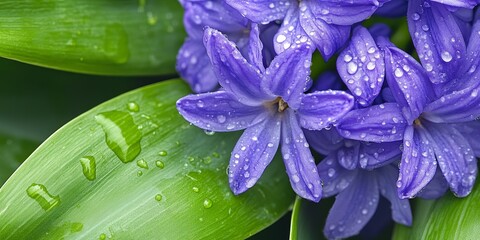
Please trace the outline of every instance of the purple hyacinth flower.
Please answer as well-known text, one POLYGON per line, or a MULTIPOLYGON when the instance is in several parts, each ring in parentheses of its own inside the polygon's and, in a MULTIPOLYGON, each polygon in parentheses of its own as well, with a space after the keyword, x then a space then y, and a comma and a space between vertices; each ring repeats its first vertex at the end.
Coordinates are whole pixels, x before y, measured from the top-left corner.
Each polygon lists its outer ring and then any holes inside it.
POLYGON ((412 221, 412 216, 410 206, 408 200, 399 198, 395 190, 396 179, 398 175, 398 169, 392 164, 387 165, 370 171, 358 169, 350 170, 345 169, 339 164, 335 154, 327 156, 318 166, 318 171, 324 183, 323 192, 324 197, 336 196, 335 202, 328 215, 324 229, 324 233, 327 238, 332 239, 346 238, 358 234, 373 216, 377 208, 380 196, 382 196, 390 202, 393 220, 398 223, 405 225, 411 225, 412 221))
POLYGON ((400 167, 400 174, 397 184, 399 196, 411 198, 427 185, 434 176, 438 164, 451 190, 458 196, 462 197, 468 195, 472 189, 477 173, 477 163, 470 142, 474 141, 467 135, 463 135, 457 128, 457 124, 475 121, 480 115, 480 99, 477 94, 480 90, 479 71, 465 72, 466 70, 478 65, 478 55, 480 51, 480 21, 475 26, 460 69, 462 81, 449 80, 450 85, 433 85, 423 67, 406 53, 390 44, 384 44, 383 51, 385 52, 386 78, 396 103, 387 103, 366 108, 354 110, 345 116, 338 126, 339 133, 346 138, 375 142, 387 142, 403 140, 403 152, 400 167))
POLYGON ((211 29, 206 29, 204 39, 205 45, 216 74, 223 89, 217 92, 186 96, 177 102, 177 107, 182 116, 190 122, 201 128, 219 132, 225 132, 246 129, 232 151, 228 173, 231 190, 237 195, 253 187, 277 152, 279 144, 292 187, 301 197, 314 201, 319 201, 321 197, 321 182, 310 150, 302 129, 320 130, 330 125, 350 110, 353 105, 353 97, 341 91, 325 91, 303 94, 310 81, 309 77, 312 51, 309 45, 301 45, 290 49, 275 57, 268 68, 263 68, 261 51, 262 45, 258 38, 249 50, 249 61, 245 59, 234 44, 218 31, 211 29))
POLYGON ((287 0, 273 0, 275 1, 255 0, 246 2, 241 0, 226 0, 226 2, 236 9, 243 15, 255 22, 260 23, 266 23, 277 20, 283 20, 283 23, 275 38, 275 49, 278 53, 282 52, 296 44, 303 43, 310 43, 315 45, 319 50, 327 61, 347 40, 349 36, 350 26, 367 18, 373 14, 378 7, 389 0, 378 1, 374 0, 340 1, 336 0, 309 1, 287 0))

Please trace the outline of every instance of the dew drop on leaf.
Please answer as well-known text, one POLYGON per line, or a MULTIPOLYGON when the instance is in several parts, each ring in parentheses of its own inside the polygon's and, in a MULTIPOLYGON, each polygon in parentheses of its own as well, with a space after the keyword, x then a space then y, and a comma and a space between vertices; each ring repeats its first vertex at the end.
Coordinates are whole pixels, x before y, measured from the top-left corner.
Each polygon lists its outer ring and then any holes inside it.
POLYGON ((96 179, 96 161, 94 157, 92 156, 85 156, 80 159, 81 167, 82 165, 83 175, 90 181, 92 181, 96 179))
POLYGON ((28 196, 33 199, 46 211, 48 211, 57 206, 60 204, 60 200, 59 196, 54 196, 49 193, 47 189, 44 185, 38 184, 33 183, 26 191, 28 196))

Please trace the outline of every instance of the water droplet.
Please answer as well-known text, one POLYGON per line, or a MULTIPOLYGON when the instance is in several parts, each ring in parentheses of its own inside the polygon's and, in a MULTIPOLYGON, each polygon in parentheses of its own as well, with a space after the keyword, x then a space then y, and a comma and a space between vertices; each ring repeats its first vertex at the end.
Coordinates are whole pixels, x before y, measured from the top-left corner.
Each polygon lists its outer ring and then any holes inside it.
POLYGON ((101 235, 100 233, 99 240, 105 240, 107 238, 106 234, 102 233, 101 235))
POLYGON ((60 200, 59 196, 54 196, 50 194, 45 186, 40 184, 35 184, 34 182, 26 191, 28 196, 33 199, 36 200, 39 205, 46 211, 48 211, 57 206, 61 203, 60 200))
POLYGON ((139 170, 137 173, 138 178, 139 177, 143 175, 143 172, 139 170))
POLYGON ((192 187, 193 192, 198 193, 199 192, 199 188, 197 187, 192 187))
POLYGON ((352 75, 356 73, 358 69, 358 65, 357 64, 353 62, 349 62, 347 65, 347 72, 352 75))
POLYGON ((161 194, 157 194, 155 197, 155 200, 159 202, 163 199, 163 196, 161 194))
POLYGON ((137 166, 144 169, 148 169, 148 167, 149 169, 148 164, 145 160, 142 159, 137 161, 137 166))
POLYGON ((211 200, 207 198, 203 201, 203 204, 204 208, 208 209, 212 207, 213 205, 213 204, 212 200, 211 200))
POLYGON ((147 23, 152 26, 156 24, 158 20, 158 17, 156 16, 151 12, 147 12, 147 23))
POLYGON ((141 150, 140 142, 142 138, 142 135, 137 126, 134 122, 132 116, 126 112, 118 111, 111 111, 98 114, 95 117, 96 122, 100 125, 105 133, 107 145, 116 155, 121 161, 125 163, 133 161, 139 154, 141 150))
POLYGON ((138 112, 140 108, 138 104, 134 102, 129 102, 127 105, 127 109, 132 112, 138 112))
POLYGON ((89 180, 92 181, 96 179, 96 161, 94 157, 92 156, 85 156, 80 159, 80 161, 82 168, 84 176, 89 180))
POLYGON ((158 153, 160 156, 167 156, 168 155, 167 151, 163 150, 158 153))
POLYGON ((159 160, 158 159, 155 163, 158 168, 163 169, 165 167, 164 162, 163 162, 159 160))
POLYGON ((441 57, 443 61, 447 62, 447 63, 451 61, 453 57, 452 56, 449 52, 445 51, 444 50, 441 54, 441 57))

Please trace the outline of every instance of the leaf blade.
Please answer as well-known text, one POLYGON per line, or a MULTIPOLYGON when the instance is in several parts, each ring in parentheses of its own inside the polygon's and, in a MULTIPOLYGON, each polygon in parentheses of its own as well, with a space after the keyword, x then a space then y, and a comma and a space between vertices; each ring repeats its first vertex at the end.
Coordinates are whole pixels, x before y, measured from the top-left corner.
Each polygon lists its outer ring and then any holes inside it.
POLYGON ((57 69, 83 73, 120 76, 175 74, 175 62, 176 54, 185 36, 182 24, 182 9, 177 1, 162 1, 158 0, 142 1, 121 0, 113 2, 107 0, 93 1, 84 0, 78 1, 71 0, 63 1, 50 0, 44 1, 20 0, 8 0, 0 2, 0 56, 36 65, 57 69))
POLYGON ((0 236, 6 239, 33 236, 48 239, 57 237, 72 238, 97 238, 102 236, 124 238, 182 238, 194 236, 201 238, 223 237, 245 238, 269 225, 287 211, 293 197, 282 163, 278 159, 269 167, 257 186, 246 193, 236 197, 230 192, 225 171, 230 152, 239 134, 217 134, 209 136, 185 122, 176 112, 174 101, 188 92, 188 86, 178 81, 168 81, 128 93, 99 106, 67 124, 40 146, 0 190, 0 225, 0 236), (144 135, 141 141, 142 150, 134 161, 143 160, 148 163, 148 170, 143 163, 133 162, 125 164, 107 146, 103 129, 95 120, 95 115, 114 110, 128 112, 128 105, 133 102, 139 105, 139 112, 129 112, 144 135), (43 185, 51 196, 59 196, 61 203, 47 211, 25 193, 32 183, 43 185), (83 174, 80 159, 86 156, 96 157, 97 177, 95 181, 89 181, 83 174))

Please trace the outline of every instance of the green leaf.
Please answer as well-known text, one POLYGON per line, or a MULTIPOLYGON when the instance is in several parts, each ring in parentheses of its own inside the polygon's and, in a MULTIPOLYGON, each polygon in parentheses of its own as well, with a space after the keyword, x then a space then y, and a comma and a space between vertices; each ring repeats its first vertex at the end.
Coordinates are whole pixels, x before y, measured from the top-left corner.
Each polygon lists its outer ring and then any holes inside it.
POLYGON ((0 132, 0 187, 20 165, 33 151, 38 145, 36 142, 26 139, 21 138, 0 132))
POLYGON ((478 225, 478 217, 480 214, 480 192, 479 185, 476 184, 471 194, 465 198, 458 198, 449 193, 438 200, 416 200, 415 210, 413 214, 414 218, 412 227, 408 227, 397 225, 394 232, 393 239, 397 240, 406 239, 478 239, 480 232, 478 225))
POLYGON ((0 235, 2 239, 60 239, 98 238, 135 239, 178 239, 195 238, 202 239, 245 238, 273 223, 287 211, 293 200, 293 195, 281 160, 276 157, 257 185, 240 196, 234 196, 229 189, 226 170, 230 153, 240 133, 218 133, 208 135, 202 130, 190 125, 176 112, 175 101, 188 93, 188 86, 178 80, 153 85, 130 92, 101 105, 75 119, 63 127, 40 146, 13 175, 0 190, 0 235))
POLYGON ((322 232, 323 225, 321 219, 321 212, 320 207, 316 204, 298 197, 297 197, 293 208, 291 221, 290 234, 290 240, 311 240, 324 239, 322 232))
POLYGON ((154 0, 94 0, 2 0, 0 4, 0 56, 32 64, 69 71, 105 75, 154 75, 175 73, 175 59, 179 48, 185 36, 182 24, 182 17, 183 11, 178 1, 154 0))

